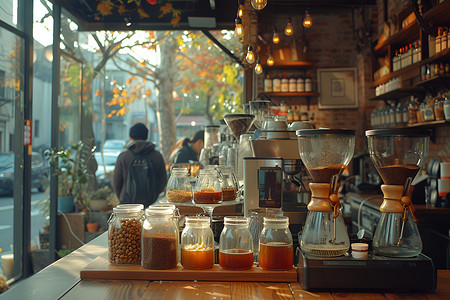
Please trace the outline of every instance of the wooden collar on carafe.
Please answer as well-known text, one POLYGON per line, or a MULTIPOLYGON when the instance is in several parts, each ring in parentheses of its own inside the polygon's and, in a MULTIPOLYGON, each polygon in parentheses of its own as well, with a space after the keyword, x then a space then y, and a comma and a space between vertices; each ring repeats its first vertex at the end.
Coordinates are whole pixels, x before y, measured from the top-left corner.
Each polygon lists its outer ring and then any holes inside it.
POLYGON ((307 207, 309 211, 326 212, 330 212, 330 204, 334 209, 334 218, 336 218, 339 214, 340 209, 341 205, 339 200, 339 196, 336 194, 330 194, 330 183, 310 183, 309 186, 311 190, 311 200, 307 207))
POLYGON ((412 185, 409 190, 408 195, 403 196, 404 189, 403 185, 381 185, 381 189, 384 195, 383 202, 380 207, 380 211, 384 213, 400 213, 404 215, 405 219, 408 208, 411 214, 417 224, 418 221, 414 214, 414 207, 411 201, 411 195, 414 187, 412 185))

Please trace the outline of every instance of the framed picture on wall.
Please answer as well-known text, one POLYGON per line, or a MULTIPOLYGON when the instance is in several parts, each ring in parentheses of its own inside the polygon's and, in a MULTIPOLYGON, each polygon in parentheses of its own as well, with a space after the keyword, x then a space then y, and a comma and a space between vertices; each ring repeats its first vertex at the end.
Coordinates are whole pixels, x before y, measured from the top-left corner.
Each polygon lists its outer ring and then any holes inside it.
POLYGON ((318 102, 318 108, 321 109, 358 108, 357 93, 356 68, 333 68, 331 69, 318 69, 318 83, 320 95, 318 102))

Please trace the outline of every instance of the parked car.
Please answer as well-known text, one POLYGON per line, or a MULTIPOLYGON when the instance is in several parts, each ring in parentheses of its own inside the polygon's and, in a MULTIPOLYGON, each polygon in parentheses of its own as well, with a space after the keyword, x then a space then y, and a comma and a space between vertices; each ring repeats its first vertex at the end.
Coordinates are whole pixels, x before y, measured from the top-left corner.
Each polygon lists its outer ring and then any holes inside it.
MULTIPOLYGON (((14 152, 9 152, 7 153, 0 153, 0 193, 3 194, 13 195, 14 185, 14 152)), ((48 166, 40 154, 36 152, 32 152, 31 175, 31 182, 32 188, 37 188, 39 192, 44 192, 49 182, 49 168, 48 166)))
POLYGON ((115 168, 115 164, 119 155, 122 151, 108 151, 104 150, 103 155, 105 164, 103 164, 102 152, 97 152, 93 154, 97 162, 98 166, 96 173, 95 173, 99 187, 107 186, 111 186, 110 179, 113 174, 115 168))
POLYGON ((112 139, 111 140, 107 140, 104 142, 103 149, 105 151, 115 150, 118 151, 123 151, 126 147, 126 143, 124 140, 112 139))

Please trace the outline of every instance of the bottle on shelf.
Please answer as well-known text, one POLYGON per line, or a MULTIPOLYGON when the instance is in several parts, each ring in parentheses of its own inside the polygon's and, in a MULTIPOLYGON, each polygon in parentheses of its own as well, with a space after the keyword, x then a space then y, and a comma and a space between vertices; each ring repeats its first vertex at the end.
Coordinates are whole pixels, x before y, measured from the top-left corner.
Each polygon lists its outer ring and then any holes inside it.
POLYGON ((397 50, 395 50, 395 54, 392 60, 393 72, 394 72, 400 69, 400 62, 399 51, 397 50))
POLYGON ((394 105, 390 105, 388 109, 388 123, 387 125, 389 128, 394 127, 397 125, 396 114, 396 109, 394 105))
POLYGON ((281 92, 281 80, 278 76, 277 73, 273 79, 273 92, 281 92))
POLYGON ((289 124, 293 122, 294 120, 294 114, 292 106, 289 106, 287 117, 287 121, 289 124))
POLYGON ((412 61, 413 63, 417 63, 417 62, 421 61, 421 50, 420 41, 418 40, 416 41, 415 41, 414 45, 412 61))
POLYGON ((289 92, 297 92, 297 88, 296 83, 297 81, 293 74, 292 74, 289 79, 289 83, 288 88, 289 92))
POLYGON ((294 121, 300 121, 300 110, 299 106, 295 105, 297 106, 294 106, 294 118, 293 116, 294 121))
POLYGON ((438 27, 438 33, 435 40, 435 45, 436 53, 437 55, 440 51, 441 53, 441 45, 442 31, 442 27, 438 27))
POLYGON ((289 92, 289 81, 286 75, 286 73, 283 73, 283 78, 281 80, 281 92, 289 92))
POLYGON ((399 102, 395 108, 395 116, 396 126, 403 126, 402 115, 402 104, 399 102))
POLYGON ((400 61, 399 65, 399 69, 402 69, 404 66, 404 49, 402 46, 399 50, 399 61, 400 61))
POLYGON ((410 101, 408 107, 409 116, 408 119, 409 124, 413 124, 418 123, 417 113, 418 111, 418 105, 415 100, 414 96, 410 96, 410 101))
POLYGON ((444 110, 444 98, 441 93, 442 92, 438 92, 438 94, 435 100, 434 105, 434 109, 435 119, 438 120, 443 120, 445 119, 444 110))
POLYGON ((409 122, 409 117, 408 104, 406 103, 402 105, 402 124, 403 126, 407 126, 409 122))
POLYGON ((264 92, 272 92, 273 90, 273 81, 269 74, 267 74, 265 79, 264 80, 264 92))
POLYGON ((448 121, 450 121, 450 93, 447 93, 445 97, 445 99, 443 103, 444 111, 445 120, 448 121))
POLYGON ((411 43, 404 48, 408 49, 406 50, 405 59, 405 66, 408 66, 412 64, 412 51, 413 53, 412 47, 412 43, 411 43))
POLYGON ((300 73, 299 75, 296 82, 297 88, 296 86, 297 92, 304 92, 305 90, 305 82, 303 77, 300 73))
POLYGON ((305 80, 305 92, 312 92, 312 81, 310 75, 310 74, 311 73, 307 72, 307 76, 305 80))
POLYGON ((443 31, 441 38, 441 51, 445 51, 448 47, 448 29, 449 28, 445 27, 444 26, 443 31))

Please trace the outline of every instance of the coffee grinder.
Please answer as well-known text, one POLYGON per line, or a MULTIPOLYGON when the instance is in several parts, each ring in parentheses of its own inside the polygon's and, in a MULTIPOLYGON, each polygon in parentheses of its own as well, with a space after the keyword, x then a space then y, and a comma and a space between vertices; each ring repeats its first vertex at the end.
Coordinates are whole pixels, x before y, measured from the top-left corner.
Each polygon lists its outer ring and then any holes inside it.
POLYGON ((302 160, 309 172, 313 181, 309 185, 311 192, 311 200, 308 205, 308 213, 301 237, 300 244, 300 248, 304 253, 321 257, 332 257, 344 255, 348 250, 350 246, 349 238, 342 214, 340 210, 341 206, 338 195, 338 181, 339 177, 351 160, 354 151, 356 130, 315 129, 297 130, 299 154, 302 160))
POLYGON ((369 154, 384 183, 381 187, 384 197, 380 208, 381 216, 373 238, 372 246, 375 254, 390 257, 416 257, 422 250, 422 241, 416 224, 417 220, 414 215, 414 209, 411 201, 412 181, 423 165, 428 153, 430 133, 424 130, 398 129, 394 130, 370 130, 366 132, 369 154))
MULTIPOLYGON (((376 167, 385 183, 382 187, 384 195, 384 201, 380 208, 382 215, 376 230, 372 245, 366 257, 359 258, 348 252, 341 256, 327 257, 339 253, 341 249, 335 248, 331 251, 310 251, 308 245, 310 240, 306 235, 306 226, 302 236, 303 246, 297 251, 298 257, 298 280, 303 289, 311 291, 332 291, 349 290, 372 291, 433 292, 436 287, 437 272, 431 259, 420 253, 421 249, 420 237, 414 220, 413 209, 409 196, 411 189, 410 185, 412 180, 422 166, 427 154, 429 135, 426 131, 402 129, 400 130, 373 130, 366 132, 369 144, 369 152, 376 167)), ((300 138, 308 134, 298 130, 299 142, 299 150, 305 164, 315 181, 318 176, 306 157, 317 155, 308 151, 316 152, 320 156, 329 164, 328 156, 333 157, 333 151, 342 153, 343 148, 338 147, 338 141, 331 152, 324 153, 318 143, 313 144, 300 138)), ((335 212, 323 225, 317 220, 307 219, 306 225, 313 225, 317 231, 308 234, 318 239, 318 232, 323 236, 329 235, 325 241, 331 244, 333 234, 330 229, 335 212), (322 228, 328 228, 328 232, 324 234, 322 228)), ((319 201, 325 208, 333 202, 333 191, 327 192, 325 187, 319 196, 319 201)), ((312 203, 317 197, 315 183, 311 183, 312 203)), ((313 214, 318 212, 309 210, 308 217, 313 214)), ((338 227, 336 230, 337 237, 335 241, 339 241, 338 227)), ((327 173, 327 178, 331 178, 332 183, 334 178, 327 173)), ((347 143, 352 139, 347 135, 347 143)), ((324 181, 325 177, 319 180, 324 181)))

